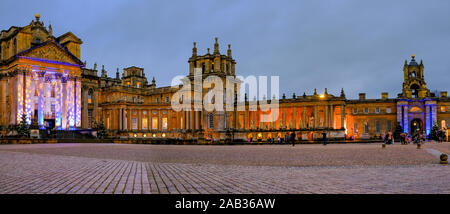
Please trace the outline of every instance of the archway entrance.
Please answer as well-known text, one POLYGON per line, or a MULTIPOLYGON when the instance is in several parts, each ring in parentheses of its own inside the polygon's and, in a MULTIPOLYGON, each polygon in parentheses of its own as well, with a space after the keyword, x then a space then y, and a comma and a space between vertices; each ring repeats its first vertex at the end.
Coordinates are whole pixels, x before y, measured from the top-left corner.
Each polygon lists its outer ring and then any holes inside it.
POLYGON ((423 133, 423 123, 421 119, 414 119, 411 121, 410 128, 411 126, 410 130, 410 134, 413 136, 418 129, 419 131, 419 133, 423 133))

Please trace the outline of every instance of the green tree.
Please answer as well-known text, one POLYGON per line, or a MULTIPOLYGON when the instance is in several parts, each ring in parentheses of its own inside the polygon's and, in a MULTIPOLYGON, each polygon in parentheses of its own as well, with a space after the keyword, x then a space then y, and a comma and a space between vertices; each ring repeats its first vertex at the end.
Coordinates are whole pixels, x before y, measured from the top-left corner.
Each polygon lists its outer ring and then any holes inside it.
POLYGON ((102 118, 99 123, 95 123, 95 129, 97 132, 97 138, 103 139, 104 138, 108 136, 107 130, 105 125, 104 124, 103 118, 102 118))
POLYGON ((15 127, 17 132, 18 136, 23 137, 29 137, 30 133, 29 125, 27 124, 26 119, 26 115, 24 114, 22 114, 20 123, 15 127))
POLYGON ((430 140, 434 140, 438 141, 439 139, 439 132, 440 130, 438 124, 435 122, 430 132, 429 137, 430 140))

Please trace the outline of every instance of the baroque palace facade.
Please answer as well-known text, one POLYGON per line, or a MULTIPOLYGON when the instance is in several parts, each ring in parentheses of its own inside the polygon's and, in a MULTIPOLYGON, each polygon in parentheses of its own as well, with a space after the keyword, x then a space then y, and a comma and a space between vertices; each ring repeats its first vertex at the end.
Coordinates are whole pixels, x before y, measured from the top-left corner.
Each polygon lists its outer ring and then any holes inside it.
MULTIPOLYGON (((438 94, 431 93, 425 84, 423 62, 417 63, 414 54, 409 62, 405 60, 402 92, 395 98, 390 98, 384 91, 379 99, 366 99, 364 93, 360 93, 357 100, 346 99, 343 88, 338 96, 326 93, 318 94, 314 89, 314 94, 288 97, 284 95, 279 100, 279 117, 273 122, 261 122, 265 113, 259 109, 254 111, 247 106, 241 111, 235 107, 230 111, 219 112, 202 110, 192 111, 176 111, 171 108, 172 96, 183 87, 157 87, 154 77, 149 84, 143 68, 133 66, 123 69, 121 75, 118 68, 115 77, 108 77, 103 65, 100 71, 96 64, 89 70, 81 60, 80 51, 82 40, 70 32, 57 37, 53 36, 51 24, 46 28, 37 13, 34 21, 24 27, 12 27, 0 33, 0 123, 5 135, 7 126, 19 123, 24 113, 28 123, 35 119, 41 128, 53 127, 59 130, 88 130, 93 128, 94 123, 102 120, 106 126, 110 136, 139 138, 218 139, 265 139, 278 136, 282 137, 291 132, 295 132, 300 140, 313 140, 321 137, 323 132, 327 132, 330 139, 364 139, 377 138, 394 129, 398 122, 406 133, 412 134, 416 129, 428 135, 434 123, 445 129, 450 121, 450 100, 445 91, 438 94)), ((195 42, 192 55, 188 60, 189 70, 188 78, 193 80, 194 68, 202 68, 202 79, 214 75, 224 79, 227 75, 235 77, 235 61, 232 57, 230 44, 226 55, 220 53, 217 37, 211 54, 208 47, 206 55, 198 55, 195 42)))

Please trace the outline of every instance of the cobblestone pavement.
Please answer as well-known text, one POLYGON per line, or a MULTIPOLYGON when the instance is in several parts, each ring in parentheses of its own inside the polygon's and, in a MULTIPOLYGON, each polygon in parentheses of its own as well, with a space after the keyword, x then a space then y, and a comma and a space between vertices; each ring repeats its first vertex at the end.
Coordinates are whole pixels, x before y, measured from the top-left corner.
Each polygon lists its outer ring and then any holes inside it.
MULTIPOLYGON (((300 145, 285 152, 286 146, 179 146, 70 144, 56 144, 54 145, 0 145, 0 193, 72 193, 76 194, 103 193, 111 194, 162 193, 336 193, 450 193, 450 165, 438 165, 438 159, 424 149, 418 150, 413 146, 390 146, 382 150, 380 145, 334 145, 330 146, 312 145, 300 145), (299 165, 297 160, 290 164, 284 164, 293 158, 277 157, 298 150, 328 154, 338 153, 319 161, 312 161, 306 166, 299 165), (388 161, 378 161, 376 166, 362 161, 360 165, 345 161, 345 150, 360 151, 365 154, 367 149, 380 159, 384 156, 388 161), (205 153, 205 157, 200 158, 196 161, 189 159, 183 164, 175 157, 171 159, 161 156, 154 158, 142 159, 144 153, 135 152, 145 150, 150 155, 164 148, 170 154, 184 156, 180 151, 197 155, 205 153), (388 164, 389 161, 397 161, 389 156, 406 152, 415 162, 401 161, 388 164), (247 159, 259 158, 258 152, 264 154, 266 150, 272 151, 272 157, 267 159, 273 163, 261 161, 253 162, 247 159), (232 150, 239 154, 243 151, 251 151, 253 147, 255 151, 240 159, 231 161, 225 158, 233 159, 232 150), (208 156, 216 150, 225 151, 225 155, 215 158, 208 156), (100 149, 99 157, 89 157, 100 149)), ((370 157, 351 155, 347 158, 352 158, 371 159, 370 157)), ((302 160, 311 156, 300 156, 296 159, 302 160)), ((438 150, 440 146, 429 146, 438 150)))

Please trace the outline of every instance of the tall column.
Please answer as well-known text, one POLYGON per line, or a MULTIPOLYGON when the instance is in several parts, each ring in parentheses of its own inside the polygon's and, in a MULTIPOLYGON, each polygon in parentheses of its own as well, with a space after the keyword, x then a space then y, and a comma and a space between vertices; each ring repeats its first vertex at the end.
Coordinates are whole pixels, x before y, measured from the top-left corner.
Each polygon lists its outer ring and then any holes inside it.
POLYGON ((295 105, 292 110, 293 111, 292 118, 293 121, 291 129, 292 128, 297 129, 297 125, 295 124, 297 124, 296 119, 296 110, 295 105))
POLYGON ((93 113, 92 117, 97 121, 100 121, 99 115, 98 98, 98 93, 94 88, 93 97, 93 102, 94 106, 93 113))
POLYGON ((328 114, 328 107, 329 106, 325 105, 325 111, 324 112, 325 116, 324 114, 325 119, 324 117, 325 121, 324 128, 329 128, 328 117, 329 117, 328 114))
POLYGON ((426 111, 426 119, 425 117, 426 121, 425 123, 426 125, 426 133, 427 135, 431 133, 430 132, 432 125, 432 119, 430 113, 431 115, 430 105, 425 105, 426 111))
POLYGON ((74 126, 78 128, 82 127, 81 126, 81 79, 80 77, 76 77, 74 80, 75 87, 74 94, 75 92, 74 99, 74 103, 75 107, 74 112, 75 123, 74 126))
MULTIPOLYGON (((408 106, 407 105, 403 106, 404 109, 403 114, 404 114, 403 119, 403 123, 404 127, 403 125, 404 131, 405 133, 409 133, 409 125, 408 110, 408 106)), ((428 116, 428 113, 427 114, 428 116)))
POLYGON ((127 112, 127 124, 128 130, 132 130, 132 122, 133 112, 134 110, 130 108, 129 108, 127 112))
POLYGON ((190 124, 189 122, 190 129, 195 129, 194 124, 195 120, 194 122, 194 115, 193 117, 194 111, 192 110, 190 111, 189 112, 189 116, 190 124))
POLYGON ((282 117, 283 121, 282 122, 284 128, 288 127, 288 124, 286 120, 286 108, 283 108, 282 115, 283 113, 282 117))
MULTIPOLYGON (((305 128, 306 126, 306 107, 304 104, 303 109, 303 115, 302 128, 305 128)), ((309 128, 311 128, 310 126, 309 128)))
POLYGON ((38 112, 38 123, 41 128, 45 127, 44 126, 44 92, 44 80, 45 82, 44 76, 45 72, 43 71, 39 71, 41 72, 38 72, 38 112))
POLYGON ((346 128, 344 127, 345 113, 345 104, 341 104, 341 129, 342 129, 346 128))
POLYGON ((317 128, 318 126, 318 109, 317 105, 314 105, 314 128, 317 128))
POLYGON ((123 109, 121 108, 119 108, 119 130, 122 130, 123 128, 123 109))
POLYGON ((128 120, 129 116, 129 109, 123 109, 123 128, 124 130, 128 130, 129 129, 128 125, 129 126, 128 120))
POLYGON ((88 89, 87 87, 83 87, 82 96, 83 101, 82 114, 82 127, 84 128, 88 128, 88 95, 88 89))
MULTIPOLYGON (((55 91, 56 93, 56 102, 55 109, 56 113, 55 118, 55 125, 59 130, 61 127, 61 122, 62 124, 61 117, 62 99, 61 100, 62 95, 61 90, 61 80, 62 82, 61 75, 59 74, 55 76, 57 77, 56 81, 55 91)), ((41 97, 40 95, 39 98, 41 97)))
POLYGON ((198 117, 198 111, 194 111, 194 129, 199 129, 198 126, 199 122, 198 117))
POLYGON ((61 116, 61 120, 62 124, 61 125, 62 129, 67 129, 68 127, 68 105, 67 92, 68 82, 67 77, 63 77, 62 80, 62 95, 61 99, 62 107, 61 113, 62 112, 61 116))
MULTIPOLYGON (((7 97, 9 87, 7 87, 7 81, 5 77, 2 77, 4 78, 0 80, 1 84, 1 95, 0 93, 1 99, 1 112, 8 112, 7 105, 7 97)), ((2 114, 1 117, 1 124, 3 125, 7 125, 10 123, 7 121, 6 114, 2 114)))
POLYGON ((32 108, 34 108, 34 103, 32 97, 33 99, 33 94, 34 84, 32 84, 33 80, 32 76, 31 75, 31 68, 27 68, 25 75, 25 80, 24 89, 25 93, 24 94, 25 98, 24 103, 25 108, 26 120, 28 124, 31 124, 31 122, 32 108))
POLYGON ((403 119, 402 106, 398 104, 397 105, 397 122, 399 122, 402 126, 403 124, 403 119))
POLYGON ((24 76, 23 71, 18 71, 21 72, 17 75, 16 80, 16 87, 17 101, 16 99, 17 107, 17 112, 15 124, 19 124, 23 113, 24 113, 24 76))
POLYGON ((333 130, 334 128, 334 106, 332 105, 330 105, 330 125, 333 130))
POLYGON ((142 112, 141 109, 139 109, 137 110, 138 120, 137 118, 138 124, 138 130, 142 130, 142 114, 141 116, 142 112))
POLYGON ((435 103, 431 105, 431 122, 432 120, 431 126, 433 126, 436 122, 437 124, 437 107, 436 103, 435 103))
POLYGON ((67 95, 68 105, 68 113, 69 127, 71 128, 75 127, 75 87, 75 82, 73 78, 74 77, 70 77, 68 83, 67 91, 68 97, 67 95))

